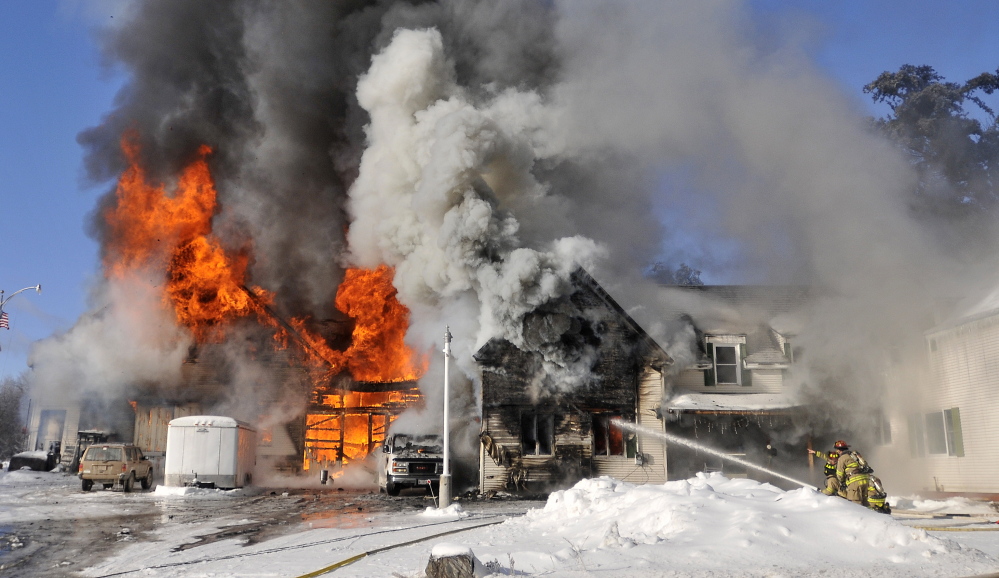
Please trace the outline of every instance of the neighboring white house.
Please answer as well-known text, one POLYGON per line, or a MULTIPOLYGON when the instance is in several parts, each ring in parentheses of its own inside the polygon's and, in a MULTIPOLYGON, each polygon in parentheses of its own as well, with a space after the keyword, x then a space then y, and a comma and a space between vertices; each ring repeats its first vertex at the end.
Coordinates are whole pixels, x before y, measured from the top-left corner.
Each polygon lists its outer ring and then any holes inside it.
POLYGON ((895 420, 905 432, 904 436, 896 436, 896 449, 904 452, 911 461, 908 475, 916 489, 952 493, 999 494, 999 302, 991 298, 925 333, 925 347, 929 378, 904 397, 908 404, 899 403, 900 412, 895 420))

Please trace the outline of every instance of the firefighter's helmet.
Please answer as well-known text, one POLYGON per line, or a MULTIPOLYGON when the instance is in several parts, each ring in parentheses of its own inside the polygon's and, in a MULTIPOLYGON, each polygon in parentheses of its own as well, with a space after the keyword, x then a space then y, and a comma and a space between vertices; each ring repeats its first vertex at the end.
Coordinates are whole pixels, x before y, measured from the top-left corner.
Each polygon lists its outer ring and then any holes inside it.
POLYGON ((834 443, 834 448, 838 450, 845 451, 849 449, 849 445, 844 441, 843 440, 839 440, 834 443))

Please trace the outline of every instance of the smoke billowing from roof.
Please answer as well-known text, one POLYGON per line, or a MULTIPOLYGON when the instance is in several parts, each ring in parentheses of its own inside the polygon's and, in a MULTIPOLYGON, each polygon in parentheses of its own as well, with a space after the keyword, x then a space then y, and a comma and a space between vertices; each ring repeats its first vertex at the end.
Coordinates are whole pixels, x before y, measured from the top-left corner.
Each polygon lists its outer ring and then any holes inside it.
MULTIPOLYGON (((734 0, 678 2, 665 12, 657 1, 628 3, 442 0, 437 2, 173 1, 134 3, 130 16, 101 34, 107 61, 127 68, 131 79, 102 124, 80 134, 90 179, 105 182, 124 168, 118 139, 133 128, 141 140, 145 166, 159 179, 170 180, 203 143, 217 151, 211 160, 221 207, 212 231, 235 248, 252 239, 251 282, 275 293, 279 314, 327 316, 344 266, 394 265, 400 300, 412 310, 411 341, 418 349, 438 345, 445 324, 450 324, 459 367, 474 380, 472 353, 488 339, 499 336, 525 348, 524 316, 570 292, 569 273, 582 264, 679 359, 690 358, 689 327, 672 327, 657 318, 662 292, 641 280, 641 270, 660 253, 723 274, 728 282, 815 284, 825 289, 799 339, 815 359, 813 384, 839 375, 847 359, 860 376, 871 364, 869 345, 918 334, 925 312, 967 278, 909 214, 905 197, 914 177, 902 158, 865 130, 862 116, 792 41, 760 41, 748 8, 734 0)), ((87 362, 44 344, 33 355, 38 369, 87 362)), ((102 335, 128 335, 130 324, 109 319, 102 335)), ((133 379, 153 379, 168 356, 150 355, 158 361, 133 379)), ((174 353, 177 342, 169 338, 149 351, 174 353)), ((62 340, 86 332, 88 316, 62 340)), ((98 210, 93 226, 99 239, 105 233, 98 210)), ((102 375, 82 379, 89 387, 101 386, 102 375)), ((550 358, 553 365, 571 369, 572 360, 550 358)))

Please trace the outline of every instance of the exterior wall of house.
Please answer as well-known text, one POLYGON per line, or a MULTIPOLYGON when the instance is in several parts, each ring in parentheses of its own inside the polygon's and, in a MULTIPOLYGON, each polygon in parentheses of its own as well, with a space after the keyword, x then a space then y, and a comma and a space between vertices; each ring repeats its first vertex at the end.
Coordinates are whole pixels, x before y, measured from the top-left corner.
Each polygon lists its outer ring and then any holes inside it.
POLYGON ((60 441, 63 462, 67 464, 72 460, 76 447, 78 429, 80 418, 80 408, 76 404, 66 403, 50 403, 44 404, 40 403, 31 413, 28 426, 29 433, 26 450, 31 451, 38 450, 47 451, 48 441, 60 441), (42 414, 47 411, 65 412, 60 435, 56 436, 40 431, 42 414))
MULTIPOLYGON (((593 456, 592 427, 587 414, 556 414, 554 456, 534 456, 522 454, 518 417, 513 417, 516 408, 485 408, 483 418, 483 431, 487 432, 496 448, 493 453, 499 457, 499 463, 486 451, 485 446, 480 446, 480 491, 514 491, 518 484, 555 485, 576 475, 608 476, 635 483, 664 483, 667 478, 667 456, 664 444, 654 437, 638 434, 638 451, 642 456, 641 464, 635 457, 619 456, 593 456)), ((636 423, 641 427, 655 431, 663 431, 663 424, 655 414, 663 399, 663 376, 652 368, 646 368, 639 378, 636 423)))
POLYGON ((675 383, 678 387, 699 393, 781 393, 783 389, 783 372, 779 369, 761 369, 747 370, 743 367, 742 371, 752 371, 752 385, 705 385, 704 370, 692 369, 684 370, 676 379, 675 383))
MULTIPOLYGON (((960 440, 964 455, 930 454, 924 439, 922 456, 913 456, 917 464, 915 475, 924 489, 950 492, 999 493, 999 422, 996 418, 999 413, 999 342, 999 314, 965 323, 954 328, 929 334, 927 338, 929 361, 933 384, 919 404, 918 411, 922 415, 958 408, 960 420, 960 440)), ((901 419, 906 424, 903 444, 909 443, 909 454, 918 453, 917 438, 927 432, 909 431, 909 419, 901 419)))
POLYGON ((781 393, 783 390, 783 372, 779 369, 755 369, 750 371, 752 372, 752 385, 744 388, 744 390, 753 390, 748 393, 781 393))
MULTIPOLYGON (((620 480, 635 483, 665 483, 667 474, 667 461, 665 445, 663 440, 638 432, 638 452, 641 456, 641 460, 620 456, 593 456, 593 476, 607 475, 620 480)), ((651 368, 646 368, 639 379, 638 396, 638 410, 636 414, 636 424, 642 428, 659 432, 663 431, 663 423, 656 415, 663 398, 664 384, 662 374, 651 368)))
POLYGON ((500 458, 498 462, 486 452, 485 446, 480 444, 480 491, 512 491, 532 487, 557 485, 565 479, 574 482, 573 477, 585 477, 591 474, 588 465, 592 456, 592 448, 588 433, 589 424, 583 424, 578 414, 555 414, 554 455, 523 455, 519 430, 510 427, 509 411, 494 409, 485 411, 483 417, 484 431, 488 432, 495 446, 494 453, 500 458))
POLYGON ((184 405, 152 406, 137 404, 136 409, 134 434, 132 442, 146 453, 158 452, 165 453, 168 428, 169 423, 173 418, 203 414, 200 404, 189 403, 184 405))

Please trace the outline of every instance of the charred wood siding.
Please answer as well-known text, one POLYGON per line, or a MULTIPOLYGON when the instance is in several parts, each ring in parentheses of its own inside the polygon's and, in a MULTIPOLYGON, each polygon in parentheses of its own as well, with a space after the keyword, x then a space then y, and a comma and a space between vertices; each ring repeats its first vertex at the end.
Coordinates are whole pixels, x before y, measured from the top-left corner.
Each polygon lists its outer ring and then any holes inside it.
POLYGON ((648 368, 652 353, 648 339, 618 307, 607 304, 609 297, 585 284, 571 297, 572 304, 585 315, 597 344, 590 375, 583 385, 561 383, 544 373, 540 355, 522 351, 507 341, 492 340, 475 355, 482 371, 483 442, 480 452, 480 487, 482 492, 545 489, 567 486, 584 477, 605 474, 640 482, 665 480, 665 454, 650 444, 647 452, 655 463, 649 467, 637 466, 635 456, 594 456, 592 431, 594 415, 611 415, 645 424, 646 417, 635 416, 637 411, 644 410, 656 420, 654 408, 662 401, 662 383, 660 374, 648 368), (522 444, 521 421, 525 414, 548 414, 554 416, 554 442, 551 455, 526 455, 522 444), (639 402, 639 376, 649 400, 639 402))
POLYGON ((491 453, 487 452, 486 444, 481 445, 480 487, 482 492, 495 491, 518 491, 543 488, 572 483, 590 475, 591 444, 589 438, 589 425, 578 415, 555 414, 555 441, 552 455, 524 455, 521 443, 518 418, 516 429, 510 430, 509 413, 495 411, 486 413, 483 422, 493 445, 491 453))

